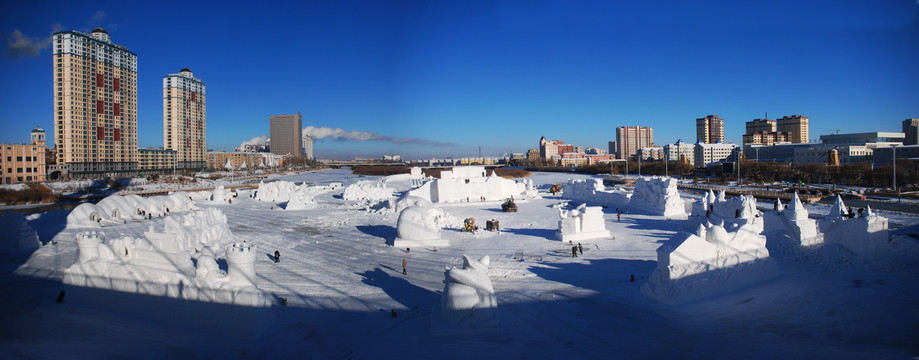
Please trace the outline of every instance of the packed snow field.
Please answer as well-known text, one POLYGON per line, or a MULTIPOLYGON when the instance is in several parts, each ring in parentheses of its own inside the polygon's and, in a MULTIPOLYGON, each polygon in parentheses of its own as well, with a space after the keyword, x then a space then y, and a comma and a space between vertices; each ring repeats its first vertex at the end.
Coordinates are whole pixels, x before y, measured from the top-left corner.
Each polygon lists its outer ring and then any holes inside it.
MULTIPOLYGON (((581 179, 591 183, 595 176, 535 172, 531 184, 503 185, 502 191, 526 189, 528 196, 515 198, 518 212, 503 212, 500 193, 453 203, 413 199, 414 215, 438 224, 438 228, 419 228, 400 223, 401 208, 394 198, 422 184, 417 179, 402 175, 390 177, 355 176, 347 168, 277 176, 270 179, 307 185, 239 191, 236 197, 220 188, 212 194, 191 194, 195 208, 183 213, 147 214, 142 218, 67 226, 70 210, 3 216, 4 248, 0 280, 3 314, 0 353, 4 358, 309 358, 354 359, 459 357, 532 359, 585 358, 873 358, 911 358, 919 355, 919 244, 910 234, 919 233, 919 216, 876 211, 891 224, 890 246, 881 257, 866 261, 840 250, 769 254, 779 271, 746 287, 671 306, 641 292, 658 266, 658 247, 694 230, 689 224, 694 201, 713 202, 708 195, 680 193, 685 210, 677 215, 670 192, 662 215, 610 205, 601 212, 547 192, 550 185, 581 179), (178 220, 197 216, 221 217, 209 209, 220 210, 230 233, 186 246, 202 254, 221 245, 243 242, 256 245, 255 282, 271 304, 254 315, 226 302, 170 301, 139 293, 125 299, 114 291, 67 292, 61 303, 55 300, 83 256, 76 240, 89 230, 104 233, 107 239, 143 239, 146 233, 168 233, 178 220), (497 306, 484 325, 455 332, 440 322, 446 275, 447 288, 486 271, 491 283, 478 278, 472 285, 492 290, 497 306), (611 236, 562 242, 558 224, 580 221, 589 228, 588 217, 599 216, 611 236), (463 232, 463 219, 472 217, 480 228, 477 232, 463 232), (419 244, 442 244, 407 248, 392 246, 407 239, 419 244), (42 247, 27 247, 28 234, 37 234, 42 247), (486 220, 497 220, 501 231, 485 231, 486 220), (581 244, 584 251, 573 258, 571 245, 581 244)), ((839 210, 826 205, 804 205, 812 218, 819 219, 839 210)), ((224 287, 219 272, 198 285, 224 287)), ((773 204, 747 204, 767 213, 773 204)), ((227 262, 215 256, 221 271, 227 272, 227 262)), ((201 272, 204 255, 194 258, 201 272)), ((612 193, 611 203, 626 198, 612 193)), ((130 249, 144 250, 138 241, 130 249)))

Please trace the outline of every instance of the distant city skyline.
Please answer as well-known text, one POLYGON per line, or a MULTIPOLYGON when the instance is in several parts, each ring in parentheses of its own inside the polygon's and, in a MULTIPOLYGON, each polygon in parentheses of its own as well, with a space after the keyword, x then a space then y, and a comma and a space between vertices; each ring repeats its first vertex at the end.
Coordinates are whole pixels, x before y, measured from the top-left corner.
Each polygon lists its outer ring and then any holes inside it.
MULTIPOLYGON (((54 31, 106 29, 112 40, 137 54, 137 132, 139 147, 163 147, 162 78, 187 66, 208 86, 207 147, 216 150, 232 150, 245 141, 269 134, 269 115, 303 113, 303 125, 324 134, 313 138, 316 157, 370 157, 399 154, 403 159, 477 155, 480 145, 484 156, 523 152, 536 147, 541 136, 579 146, 605 148, 620 125, 653 127, 656 145, 696 141, 696 119, 717 113, 724 121, 725 141, 740 144, 746 121, 802 114, 810 119, 810 138, 837 132, 901 131, 903 119, 919 117, 919 68, 912 63, 919 57, 919 4, 912 0, 876 2, 849 1, 701 2, 608 3, 553 1, 537 3, 444 1, 368 2, 307 2, 303 4, 199 3, 178 2, 132 3, 17 2, 0 5, 0 30, 5 40, 0 59, 0 76, 10 89, 0 99, 0 121, 7 130, 0 134, 1 143, 23 143, 34 125, 53 130, 54 106, 51 35, 54 31), (163 21, 190 16, 194 21, 163 21)), ((55 144, 54 134, 48 133, 48 146, 55 144)))

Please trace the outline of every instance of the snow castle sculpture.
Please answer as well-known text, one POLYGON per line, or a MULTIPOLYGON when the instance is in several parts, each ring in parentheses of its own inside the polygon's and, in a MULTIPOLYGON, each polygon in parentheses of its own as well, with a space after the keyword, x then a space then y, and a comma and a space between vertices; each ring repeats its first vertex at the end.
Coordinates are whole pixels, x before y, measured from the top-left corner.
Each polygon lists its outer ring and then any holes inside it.
POLYGON ((657 249, 658 263, 648 282, 640 287, 643 294, 669 305, 676 305, 736 290, 778 276, 780 272, 765 246, 766 241, 753 224, 746 224, 736 227, 733 232, 728 232, 723 225, 712 225, 707 223, 698 227, 694 233, 679 233, 657 249))
POLYGON ((795 192, 786 210, 780 199, 776 199, 775 210, 764 215, 764 233, 767 238, 767 248, 774 252, 794 253, 804 249, 815 248, 823 243, 823 237, 818 231, 816 221, 809 218, 809 214, 795 192))
POLYGON ((629 202, 632 194, 626 191, 620 190, 607 190, 603 184, 601 179, 569 179, 567 183, 562 185, 562 197, 568 199, 578 202, 593 205, 602 205, 610 207, 624 208, 629 202))
POLYGON ((686 231, 690 231, 707 222, 713 223, 722 222, 731 226, 739 226, 747 224, 754 224, 759 231, 757 233, 762 232, 764 224, 762 217, 762 213, 756 207, 756 199, 751 195, 746 195, 736 196, 730 199, 726 199, 724 191, 720 191, 716 196, 710 189, 702 200, 697 202, 693 203, 691 214, 687 223, 686 231))
POLYGON ((409 195, 419 197, 435 203, 454 202, 501 201, 513 197, 521 199, 526 190, 525 184, 499 177, 493 172, 491 176, 486 176, 486 169, 482 166, 457 166, 449 170, 445 170, 440 173, 440 178, 425 182, 422 186, 409 191, 409 195))
POLYGON ((598 206, 593 206, 589 207, 583 204, 571 211, 559 210, 560 219, 558 225, 558 229, 555 237, 562 241, 580 241, 588 239, 607 238, 611 238, 611 233, 606 228, 605 221, 603 217, 602 207, 598 206))
POLYGON ((416 247, 429 246, 444 247, 449 245, 448 240, 442 238, 440 234, 441 229, 447 221, 448 216, 443 210, 430 206, 408 206, 400 214, 397 223, 397 237, 394 241, 394 247, 400 248, 407 247, 416 247))
POLYGON ((486 255, 476 261, 471 260, 468 255, 463 254, 463 268, 446 268, 443 293, 438 311, 432 312, 432 332, 439 335, 476 334, 494 334, 502 332, 500 317, 497 310, 497 300, 492 283, 487 274, 490 258, 486 255))
POLYGON ((639 177, 635 184, 635 190, 629 202, 629 207, 633 209, 667 217, 676 216, 686 216, 685 206, 679 194, 677 186, 677 180, 673 178, 653 177, 649 178, 639 177))
POLYGON ((826 244, 837 244, 850 251, 862 260, 868 261, 877 259, 885 256, 889 248, 888 219, 876 214, 868 207, 861 211, 861 216, 850 214, 841 198, 837 196, 836 202, 826 217, 820 220, 818 224, 826 244))

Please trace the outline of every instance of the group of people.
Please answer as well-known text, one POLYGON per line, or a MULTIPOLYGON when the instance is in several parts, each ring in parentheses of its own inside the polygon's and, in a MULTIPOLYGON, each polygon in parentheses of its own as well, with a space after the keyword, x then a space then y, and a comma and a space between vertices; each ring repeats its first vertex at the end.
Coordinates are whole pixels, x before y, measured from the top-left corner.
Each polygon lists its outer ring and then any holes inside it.
MULTIPOLYGON (((572 257, 578 257, 578 253, 581 253, 579 254, 583 255, 583 247, 581 243, 579 243, 575 246, 574 244, 572 247, 572 257)), ((573 244, 573 242, 569 241, 570 244, 573 244)))

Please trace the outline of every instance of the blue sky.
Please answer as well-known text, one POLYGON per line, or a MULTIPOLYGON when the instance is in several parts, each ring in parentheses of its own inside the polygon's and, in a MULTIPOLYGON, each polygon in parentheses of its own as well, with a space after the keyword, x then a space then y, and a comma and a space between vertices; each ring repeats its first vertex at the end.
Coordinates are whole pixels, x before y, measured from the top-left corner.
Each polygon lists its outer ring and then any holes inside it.
POLYGON ((162 77, 188 66, 207 86, 207 147, 228 150, 253 137, 268 134, 268 116, 302 112, 305 126, 334 128, 379 139, 366 141, 321 139, 314 146, 318 157, 376 156, 395 153, 407 158, 476 155, 480 145, 485 156, 523 151, 537 146, 540 135, 587 147, 606 147, 618 126, 652 126, 657 144, 695 140, 695 118, 715 113, 726 120, 727 141, 740 142, 746 120, 796 114, 810 117, 810 138, 833 132, 900 131, 901 120, 919 116, 919 8, 917 0, 841 1, 366 1, 310 2, 135 2, 131 1, 63 2, 3 2, 0 6, 0 34, 4 38, 0 74, 6 90, 0 100, 0 122, 9 130, 0 134, 0 143, 24 143, 36 123, 51 132, 53 113, 51 33, 56 30, 90 31, 97 26, 107 29, 113 41, 138 54, 139 146, 162 146, 162 77))

